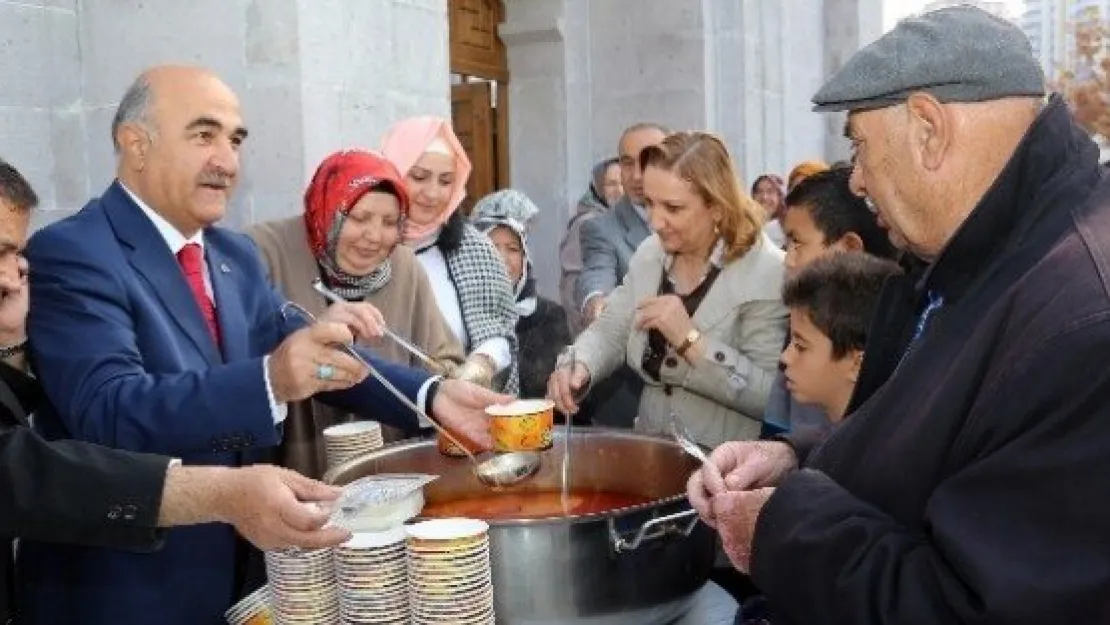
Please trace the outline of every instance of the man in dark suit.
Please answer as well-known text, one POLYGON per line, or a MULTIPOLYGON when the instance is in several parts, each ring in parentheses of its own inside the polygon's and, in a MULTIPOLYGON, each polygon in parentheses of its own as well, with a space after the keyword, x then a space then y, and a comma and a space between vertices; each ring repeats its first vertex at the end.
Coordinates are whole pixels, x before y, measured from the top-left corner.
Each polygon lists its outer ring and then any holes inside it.
MULTIPOLYGON (((659 143, 670 131, 658 123, 636 123, 624 131, 619 140, 619 161, 624 195, 611 210, 582 224, 580 234, 583 268, 576 285, 577 302, 585 324, 593 323, 604 307, 607 296, 624 278, 632 256, 641 243, 650 235, 639 163, 639 154, 646 147, 659 143)), ((594 387, 580 411, 583 418, 600 425, 631 428, 638 409, 643 382, 632 370, 625 366, 594 387)))
POLYGON ((576 286, 577 303, 587 323, 592 322, 604 306, 605 297, 619 284, 627 272, 629 260, 638 247, 651 234, 644 201, 639 155, 644 148, 659 143, 670 131, 659 124, 643 122, 633 125, 623 132, 619 141, 619 161, 624 195, 610 211, 583 224, 581 234, 583 269, 576 286))
MULTIPOLYGON (((279 441, 287 403, 311 397, 412 431, 418 427, 416 416, 372 378, 361 364, 334 346, 352 343, 354 335, 380 335, 380 318, 368 304, 335 304, 312 326, 282 314, 284 299, 271 288, 257 251, 246 236, 213 226, 222 217, 239 172, 239 148, 247 136, 235 94, 211 72, 191 67, 160 67, 144 73, 124 95, 112 127, 118 158, 117 181, 76 215, 39 231, 28 245, 34 306, 28 324, 32 355, 49 402, 36 414, 35 425, 47 438, 77 438, 124 449, 174 455, 186 464, 236 466, 264 460, 279 441)), ((35 625, 87 622, 127 625, 157 620, 174 625, 213 625, 249 586, 252 559, 228 527, 206 526, 172 530, 163 549, 153 555, 27 542, 23 547, 20 581, 25 623, 35 625)), ((410 401, 430 407, 429 414, 479 444, 489 444, 484 408, 505 398, 456 379, 442 382, 424 373, 366 356, 410 401)))
POLYGON ((80 441, 48 442, 30 430, 26 417, 41 402, 41 392, 35 379, 24 372, 25 322, 29 299, 26 281, 27 265, 20 253, 26 238, 30 212, 38 202, 33 189, 14 167, 0 160, 0 485, 0 619, 2 625, 16 617, 11 601, 13 562, 10 540, 15 537, 147 551, 160 547, 163 535, 159 527, 223 521, 233 525, 257 546, 272 548, 292 546, 319 547, 346 539, 346 531, 320 528, 328 517, 318 508, 300 502, 333 500, 338 491, 286 470, 264 466, 245 468, 185 467, 167 457, 116 450, 80 441))

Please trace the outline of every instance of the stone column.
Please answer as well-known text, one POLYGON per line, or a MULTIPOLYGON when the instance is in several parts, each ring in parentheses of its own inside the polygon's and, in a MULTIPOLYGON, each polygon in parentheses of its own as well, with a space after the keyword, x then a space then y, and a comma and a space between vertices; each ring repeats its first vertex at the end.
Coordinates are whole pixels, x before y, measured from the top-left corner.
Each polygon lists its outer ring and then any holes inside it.
MULTIPOLYGON (((572 108, 582 104, 581 98, 570 98, 566 60, 567 48, 564 14, 566 3, 562 0, 507 2, 507 18, 500 30, 500 36, 507 47, 510 73, 509 94, 509 143, 513 187, 525 192, 542 210, 533 223, 529 245, 539 291, 544 296, 558 300, 558 283, 559 279, 558 246, 565 227, 570 191, 568 187, 568 152, 571 119, 580 120, 581 111, 572 108)), ((580 137, 583 131, 577 128, 572 133, 580 137)))
POLYGON ((711 125, 729 141, 746 187, 761 173, 773 172, 784 176, 793 165, 802 160, 825 157, 825 128, 822 118, 811 111, 810 99, 823 80, 825 43, 823 35, 824 16, 811 0, 743 1, 716 0, 707 5, 711 12, 707 20, 712 26, 707 43, 708 59, 713 69, 710 83, 714 97, 709 101, 711 125))
POLYGON ((535 261, 541 293, 555 295, 559 273, 556 250, 571 206, 586 187, 592 164, 616 153, 618 136, 625 126, 641 121, 656 121, 680 130, 707 129, 722 134, 731 149, 746 184, 764 170, 782 172, 793 162, 825 155, 824 121, 809 110, 809 100, 824 76, 823 16, 811 0, 709 0, 699 3, 664 0, 507 0, 507 19, 500 32, 508 50, 511 78, 511 153, 514 185, 532 196, 543 210, 536 226, 535 261))
MULTIPOLYGON (((825 59, 825 75, 830 76, 840 69, 848 59, 860 49, 879 37, 883 33, 882 25, 883 5, 882 0, 824 0, 826 50, 825 59)), ((843 130, 846 114, 825 114, 825 124, 827 140, 827 160, 832 161, 849 158, 850 145, 843 135, 843 130)))

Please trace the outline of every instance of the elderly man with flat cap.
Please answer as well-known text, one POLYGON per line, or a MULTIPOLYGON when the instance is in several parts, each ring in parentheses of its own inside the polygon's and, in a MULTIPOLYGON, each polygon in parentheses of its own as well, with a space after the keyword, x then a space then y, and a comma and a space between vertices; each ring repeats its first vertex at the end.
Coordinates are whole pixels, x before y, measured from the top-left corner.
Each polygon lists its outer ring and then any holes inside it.
POLYGON ((1044 98, 1042 73, 1020 29, 976 9, 961 6, 910 19, 855 55, 815 96, 816 111, 848 111, 847 132, 854 147, 853 189, 871 201, 892 239, 923 263, 919 274, 888 283, 875 320, 849 417, 823 441, 800 440, 725 444, 713 452, 710 465, 691 478, 688 493, 704 520, 718 528, 731 559, 765 593, 772 623, 783 625, 1110 623, 1110 335, 1110 185, 1100 172, 1098 148, 1073 121, 1061 97, 1044 98))

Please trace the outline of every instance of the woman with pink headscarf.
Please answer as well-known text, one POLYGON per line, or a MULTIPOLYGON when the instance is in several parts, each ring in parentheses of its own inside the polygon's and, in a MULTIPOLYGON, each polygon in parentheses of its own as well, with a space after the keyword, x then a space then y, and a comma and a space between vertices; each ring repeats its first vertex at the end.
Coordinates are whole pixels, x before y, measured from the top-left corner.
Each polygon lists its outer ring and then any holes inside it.
POLYGON ((469 355, 454 376, 514 394, 518 389, 515 298, 502 260, 491 242, 468 223, 458 209, 465 195, 471 164, 449 123, 440 117, 410 117, 394 125, 383 139, 381 151, 403 175, 410 206, 402 237, 403 242, 415 251, 431 282, 440 311, 469 355))

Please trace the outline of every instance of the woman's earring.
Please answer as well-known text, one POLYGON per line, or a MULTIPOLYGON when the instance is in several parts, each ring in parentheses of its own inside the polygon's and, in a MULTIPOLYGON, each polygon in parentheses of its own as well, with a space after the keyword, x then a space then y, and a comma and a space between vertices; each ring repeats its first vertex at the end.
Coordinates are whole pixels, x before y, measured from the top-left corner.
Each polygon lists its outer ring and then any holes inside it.
POLYGON ((719 222, 714 222, 714 232, 716 235, 720 235, 719 224, 719 222))

